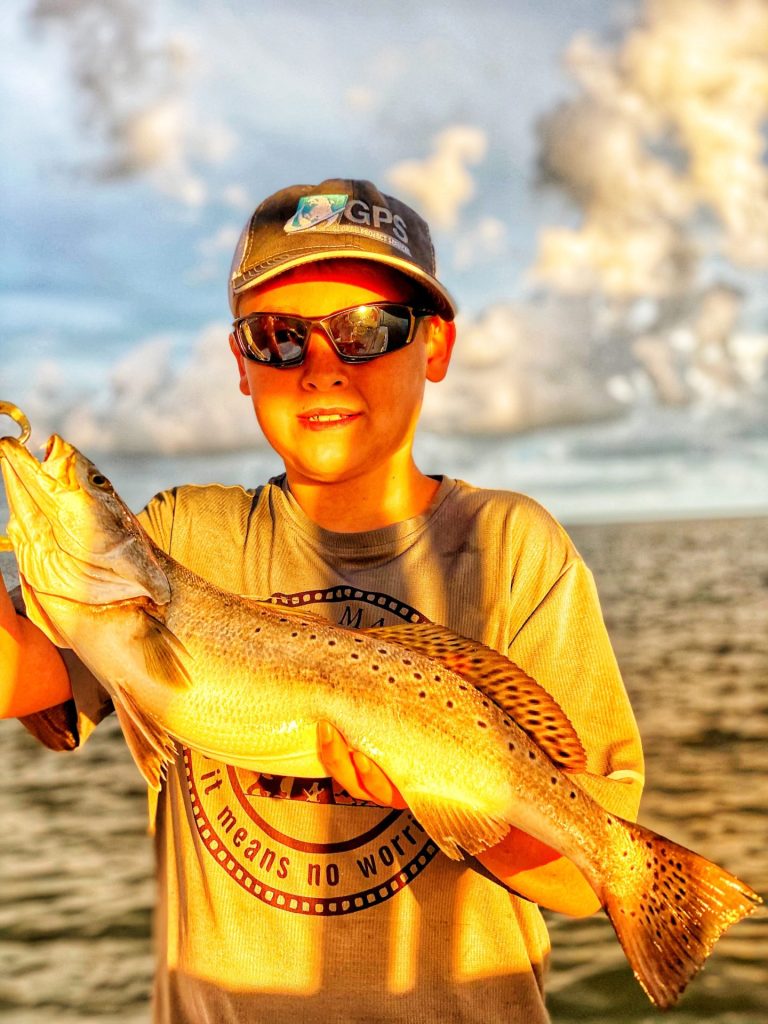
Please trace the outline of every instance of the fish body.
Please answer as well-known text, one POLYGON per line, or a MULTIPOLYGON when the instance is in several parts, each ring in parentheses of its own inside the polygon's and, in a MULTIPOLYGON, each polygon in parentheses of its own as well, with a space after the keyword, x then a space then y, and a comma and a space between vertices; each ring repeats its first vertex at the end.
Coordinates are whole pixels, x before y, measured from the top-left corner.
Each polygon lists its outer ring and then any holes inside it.
POLYGON ((228 594, 181 566, 154 545, 99 471, 73 447, 54 435, 41 464, 16 440, 0 438, 0 453, 12 517, 9 528, 30 616, 58 645, 72 647, 112 695, 128 746, 148 783, 157 789, 179 742, 226 763, 260 771, 320 776, 327 774, 318 757, 317 722, 329 720, 353 748, 363 751, 391 778, 422 825, 449 858, 478 853, 498 843, 515 825, 573 860, 596 891, 646 992, 660 1007, 673 1004, 723 931, 755 908, 760 898, 737 878, 693 852, 604 810, 575 781, 585 766, 585 753, 567 717, 543 689, 502 655, 431 624, 356 631, 343 629, 305 611, 228 594))

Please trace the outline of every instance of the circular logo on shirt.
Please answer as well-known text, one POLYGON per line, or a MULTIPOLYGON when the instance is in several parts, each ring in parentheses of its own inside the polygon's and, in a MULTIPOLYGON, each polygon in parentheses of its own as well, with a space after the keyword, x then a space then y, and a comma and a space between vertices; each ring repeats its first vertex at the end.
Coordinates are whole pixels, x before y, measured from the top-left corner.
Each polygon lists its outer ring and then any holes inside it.
MULTIPOLYGON (((303 779, 262 774, 217 762, 191 750, 183 750, 187 784, 195 826, 206 850, 238 885, 258 899, 280 910, 307 915, 344 915, 377 905, 407 886, 430 862, 439 850, 410 812, 385 808, 355 800, 330 779, 303 779)), ((370 628, 404 621, 423 622, 428 620, 413 608, 386 595, 347 587, 338 587, 272 597, 276 603, 297 607, 321 604, 334 608, 328 618, 350 628, 370 628)))

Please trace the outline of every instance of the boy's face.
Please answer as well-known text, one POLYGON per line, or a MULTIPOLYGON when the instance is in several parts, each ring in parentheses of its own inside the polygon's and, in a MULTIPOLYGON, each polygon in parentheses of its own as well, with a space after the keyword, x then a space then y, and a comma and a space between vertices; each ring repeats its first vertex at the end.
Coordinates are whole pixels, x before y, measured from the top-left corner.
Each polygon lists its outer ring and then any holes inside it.
MULTIPOLYGON (((409 457, 427 379, 440 380, 446 372, 453 339, 453 325, 435 317, 419 321, 413 341, 404 348, 364 363, 350 364, 340 361, 322 328, 316 328, 308 338, 303 364, 283 370, 244 359, 230 338, 239 367, 241 391, 250 395, 263 434, 285 462, 290 481, 343 482, 404 464, 400 456, 409 457)), ((346 260, 306 265, 244 293, 238 303, 237 316, 258 312, 275 312, 318 318, 355 305, 384 301, 410 304, 413 292, 406 278, 370 262, 346 260)))

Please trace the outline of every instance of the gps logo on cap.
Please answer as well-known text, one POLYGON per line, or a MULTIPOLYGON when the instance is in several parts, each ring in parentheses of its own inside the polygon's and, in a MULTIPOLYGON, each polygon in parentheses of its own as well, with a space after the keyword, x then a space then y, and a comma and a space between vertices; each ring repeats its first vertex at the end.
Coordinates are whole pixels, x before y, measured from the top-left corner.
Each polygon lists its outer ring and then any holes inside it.
POLYGON ((343 231, 367 237, 399 249, 407 256, 411 255, 408 246, 408 234, 405 222, 400 214, 393 214, 386 206, 372 205, 361 199, 349 200, 349 194, 318 194, 303 197, 299 200, 295 214, 284 226, 285 233, 309 231, 336 233, 343 231))
POLYGON ((286 224, 284 229, 287 233, 311 229, 321 224, 326 227, 337 223, 343 212, 349 197, 348 194, 328 194, 305 196, 300 199, 294 216, 286 224))

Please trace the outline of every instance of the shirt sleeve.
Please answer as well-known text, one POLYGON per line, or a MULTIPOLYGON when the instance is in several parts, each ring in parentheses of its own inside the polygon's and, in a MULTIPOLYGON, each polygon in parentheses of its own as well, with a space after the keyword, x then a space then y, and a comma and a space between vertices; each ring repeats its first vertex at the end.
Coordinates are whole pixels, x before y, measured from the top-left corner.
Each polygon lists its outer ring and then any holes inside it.
POLYGON ((551 693, 569 717, 587 752, 587 773, 577 776, 577 781, 603 806, 620 816, 634 820, 637 814, 644 778, 642 747, 638 729, 604 622, 593 576, 566 536, 562 532, 563 554, 560 569, 549 586, 543 585, 540 573, 535 573, 539 583, 531 606, 509 645, 509 656, 551 693))
MULTIPOLYGON (((69 676, 74 697, 69 701, 19 719, 22 724, 37 740, 50 749, 58 751, 74 750, 83 745, 98 724, 114 710, 109 693, 71 650, 61 650, 69 676)), ((162 492, 154 497, 137 517, 140 523, 157 545, 166 551, 170 543, 175 505, 175 492, 162 492)), ((11 595, 18 613, 25 614, 21 591, 17 588, 11 595)))

